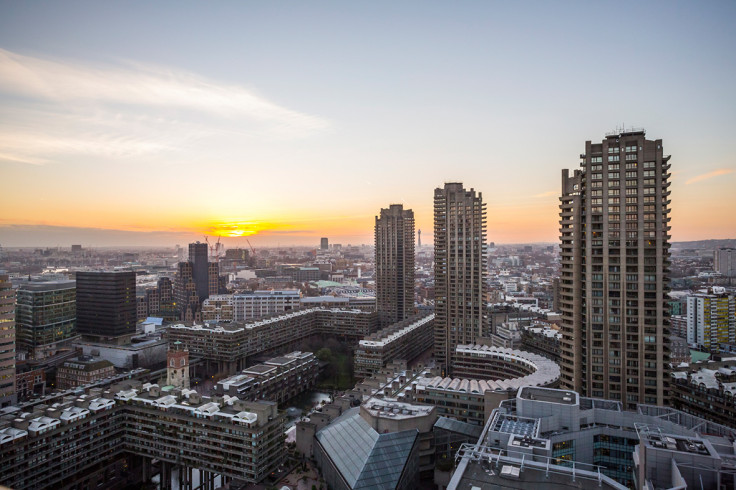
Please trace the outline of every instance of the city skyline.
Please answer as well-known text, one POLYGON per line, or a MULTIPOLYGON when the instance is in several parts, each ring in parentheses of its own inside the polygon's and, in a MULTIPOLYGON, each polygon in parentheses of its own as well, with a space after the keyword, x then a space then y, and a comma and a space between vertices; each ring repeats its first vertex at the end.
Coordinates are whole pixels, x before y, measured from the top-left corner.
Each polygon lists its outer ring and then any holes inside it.
POLYGON ((167 3, 105 6, 83 2, 39 6, 0 2, 0 173, 8 183, 1 196, 0 244, 7 247, 82 244, 87 246, 183 244, 218 235, 228 247, 291 245, 317 245, 324 235, 332 243, 371 244, 375 210, 392 202, 413 210, 426 245, 432 245, 432 190, 446 182, 461 182, 483 193, 488 206, 488 240, 498 243, 558 242, 559 169, 573 167, 586 142, 622 126, 644 127, 650 137, 663 138, 677 170, 672 174, 672 241, 735 237, 736 221, 731 190, 736 182, 736 166, 728 142, 733 132, 735 66, 729 54, 736 41, 731 25, 736 6, 725 1, 700 5, 653 3, 636 6, 635 15, 612 15, 616 4, 564 5, 530 5, 420 3, 355 5, 324 3, 290 6, 226 3, 210 8, 167 3))

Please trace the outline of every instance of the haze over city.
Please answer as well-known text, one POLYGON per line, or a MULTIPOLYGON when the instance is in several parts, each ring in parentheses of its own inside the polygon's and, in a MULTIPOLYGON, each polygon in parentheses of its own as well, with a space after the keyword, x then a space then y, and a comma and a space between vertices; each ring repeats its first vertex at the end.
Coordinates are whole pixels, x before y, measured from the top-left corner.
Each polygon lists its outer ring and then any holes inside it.
POLYGON ((617 127, 644 127, 649 139, 663 139, 666 154, 672 154, 672 241, 733 237, 736 223, 733 193, 736 177, 733 150, 736 68, 733 2, 687 3, 498 3, 390 2, 230 3, 182 5, 174 2, 101 4, 92 2, 2 3, 0 19, 0 173, 6 185, 0 197, 0 242, 3 246, 108 245, 168 245, 201 239, 202 235, 222 236, 227 246, 244 246, 246 236, 255 246, 314 245, 322 235, 337 243, 372 243, 374 216, 391 202, 413 208, 425 244, 432 241, 432 191, 446 182, 460 182, 481 192, 488 205, 488 239, 498 243, 557 242, 561 168, 575 168, 588 140, 597 141, 617 127))

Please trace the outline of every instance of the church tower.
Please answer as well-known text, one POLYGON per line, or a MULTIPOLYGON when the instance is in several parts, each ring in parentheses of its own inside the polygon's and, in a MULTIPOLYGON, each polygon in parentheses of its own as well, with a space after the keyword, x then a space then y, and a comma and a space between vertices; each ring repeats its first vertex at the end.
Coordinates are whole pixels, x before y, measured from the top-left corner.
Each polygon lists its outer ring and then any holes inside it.
POLYGON ((189 352, 181 341, 177 341, 172 344, 167 352, 167 384, 179 388, 190 388, 189 365, 189 352))

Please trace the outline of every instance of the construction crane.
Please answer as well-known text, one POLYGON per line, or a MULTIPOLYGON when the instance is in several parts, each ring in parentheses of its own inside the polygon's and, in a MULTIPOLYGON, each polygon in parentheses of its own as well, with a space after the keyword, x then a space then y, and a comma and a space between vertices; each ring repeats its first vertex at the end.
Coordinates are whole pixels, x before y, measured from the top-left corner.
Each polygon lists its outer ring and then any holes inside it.
POLYGON ((246 240, 250 248, 252 257, 255 257, 256 252, 254 248, 252 246, 249 240, 246 237, 246 240))
POLYGON ((218 263, 220 260, 220 253, 222 245, 220 242, 221 238, 219 235, 217 241, 213 246, 209 241, 209 237, 205 235, 204 237, 209 249, 210 254, 210 258, 215 259, 218 263))

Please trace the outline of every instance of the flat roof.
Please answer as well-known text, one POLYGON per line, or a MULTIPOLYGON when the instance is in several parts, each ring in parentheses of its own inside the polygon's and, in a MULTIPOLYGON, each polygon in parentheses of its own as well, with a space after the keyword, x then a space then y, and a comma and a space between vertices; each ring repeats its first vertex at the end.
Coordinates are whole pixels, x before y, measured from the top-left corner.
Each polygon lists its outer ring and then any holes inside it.
POLYGON ((518 397, 523 399, 570 405, 574 405, 578 403, 578 395, 575 391, 570 391, 535 387, 522 387, 519 392, 518 397))

